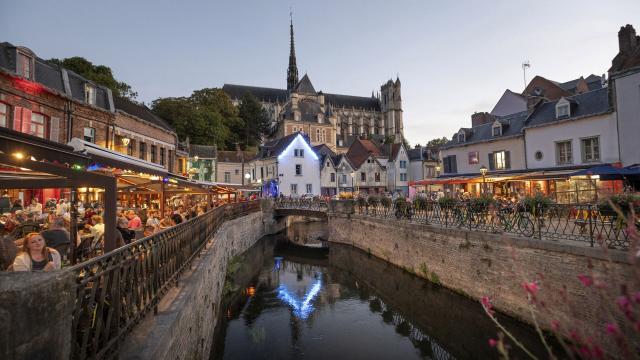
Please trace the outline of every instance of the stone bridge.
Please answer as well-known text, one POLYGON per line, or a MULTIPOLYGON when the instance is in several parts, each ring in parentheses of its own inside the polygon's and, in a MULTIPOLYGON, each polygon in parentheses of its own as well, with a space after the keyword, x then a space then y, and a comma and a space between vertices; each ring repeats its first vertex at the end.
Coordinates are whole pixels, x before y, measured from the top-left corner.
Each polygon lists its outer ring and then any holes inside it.
POLYGON ((275 219, 291 216, 305 216, 326 219, 329 206, 328 202, 320 199, 290 199, 285 198, 281 199, 276 199, 273 203, 273 214, 275 219))

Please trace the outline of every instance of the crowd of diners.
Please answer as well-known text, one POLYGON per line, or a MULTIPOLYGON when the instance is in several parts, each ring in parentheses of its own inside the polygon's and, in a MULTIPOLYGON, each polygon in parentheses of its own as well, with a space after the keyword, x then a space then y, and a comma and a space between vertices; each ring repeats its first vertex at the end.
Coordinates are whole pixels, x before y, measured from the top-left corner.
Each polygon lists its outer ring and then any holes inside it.
MULTIPOLYGON (((35 196, 28 205, 24 205, 21 199, 10 199, 6 191, 0 198, 0 271, 51 271, 69 264, 72 257, 71 251, 75 248, 75 258, 80 261, 103 254, 105 227, 103 216, 104 210, 102 205, 97 202, 87 203, 77 202, 77 233, 75 247, 71 247, 71 207, 67 199, 50 199, 43 205, 35 196)), ((140 238, 147 237, 205 213, 207 209, 207 201, 197 201, 186 195, 173 198, 165 207, 164 214, 160 210, 148 207, 140 208, 118 207, 116 213, 116 246, 120 247, 140 238)), ((213 202, 210 206, 217 206, 221 204, 213 202)))

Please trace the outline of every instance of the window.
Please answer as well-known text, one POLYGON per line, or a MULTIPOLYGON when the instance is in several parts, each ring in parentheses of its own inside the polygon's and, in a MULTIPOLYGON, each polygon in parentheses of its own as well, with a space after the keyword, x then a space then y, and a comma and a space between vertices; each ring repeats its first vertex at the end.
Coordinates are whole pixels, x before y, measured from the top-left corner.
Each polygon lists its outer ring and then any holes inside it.
POLYGON ((3 127, 8 127, 8 123, 9 113, 8 115, 9 108, 6 104, 2 103, 0 103, 0 126, 3 127))
POLYGON ((155 145, 151 145, 151 162, 156 163, 157 161, 157 153, 156 148, 158 147, 155 145))
POLYGON ((498 152, 494 152, 493 155, 493 161, 494 169, 497 170, 503 170, 507 168, 506 163, 506 156, 505 151, 500 151, 498 152))
POLYGON ((402 169, 406 169, 407 167, 407 161, 405 160, 400 160, 400 168, 402 169))
POLYGON ((17 65, 18 74, 26 79, 33 80, 33 59, 29 56, 25 54, 18 52, 17 65))
POLYGON ((366 174, 365 172, 361 172, 360 174, 361 182, 366 182, 366 174))
POLYGON ((313 193, 312 188, 312 184, 306 184, 306 192, 307 194, 311 194, 313 193))
POLYGON ((380 174, 381 173, 377 172, 375 174, 374 180, 375 178, 375 182, 380 182, 380 174))
POLYGON ((251 177, 252 175, 252 180, 256 180, 256 174, 255 169, 256 168, 252 169, 252 173, 251 177))
POLYGON ((302 165, 298 164, 296 165, 295 166, 295 175, 298 176, 302 176, 302 165))
POLYGON ((146 143, 141 141, 139 144, 139 158, 143 160, 146 160, 146 143))
POLYGON ((540 161, 543 159, 543 152, 539 150, 535 152, 534 155, 535 160, 540 161))
POLYGON ((297 132, 297 127, 294 126, 292 130, 293 133, 297 132))
MULTIPOLYGON (((135 147, 135 141, 134 139, 130 139, 128 144, 127 147, 127 155, 132 156, 133 156, 134 151, 135 147)), ((164 149, 161 149, 161 162, 162 160, 163 162, 163 154, 164 149)), ((164 165, 164 163, 162 162, 162 165, 164 165)))
POLYGON ((224 182, 226 183, 230 183, 231 181, 231 173, 229 172, 225 172, 224 175, 224 182))
POLYGON ((492 134, 494 137, 503 135, 502 134, 502 126, 500 125, 494 125, 492 128, 492 134))
POLYGON ((319 142, 321 141, 321 137, 320 133, 321 135, 320 129, 317 129, 316 134, 316 141, 319 142))
POLYGON ((83 137, 84 141, 90 142, 93 143, 95 142, 95 128, 87 127, 85 127, 83 131, 83 137))
POLYGON ((445 157, 444 156, 443 161, 444 173, 457 173, 457 166, 456 155, 450 155, 445 157))
POLYGON ((570 105, 567 103, 561 103, 556 106, 556 117, 557 119, 569 117, 570 115, 570 105))
POLYGON ((586 138, 581 139, 582 162, 595 162, 600 160, 599 141, 599 137, 592 137, 586 138))
POLYGON ((458 143, 459 142, 465 142, 465 133, 459 133, 457 136, 458 143))
POLYGON ((330 167, 330 162, 327 162, 326 165, 327 168, 330 167))
POLYGON ((85 103, 92 105, 96 105, 96 89, 93 85, 89 84, 85 84, 84 87, 85 103))
POLYGON ((340 183, 344 185, 348 184, 347 183, 347 175, 345 174, 341 174, 341 179, 340 183))
POLYGON ((478 164, 479 162, 479 152, 477 151, 473 151, 468 153, 468 163, 471 164, 478 164))
POLYGON ((297 184, 291 184, 291 194, 294 195, 298 193, 297 190, 297 184))
POLYGON ((304 149, 294 149, 294 157, 304 157, 304 149))
MULTIPOLYGON (((169 172, 173 172, 174 170, 174 161, 173 152, 170 148, 168 151, 168 168, 169 172)), ((206 168, 205 171, 206 173, 206 168)))
POLYGON ((42 114, 36 113, 21 107, 15 107, 14 112, 14 119, 13 126, 14 130, 24 133, 42 138, 48 138, 49 125, 49 121, 48 117, 42 114))
POLYGON ((330 173, 330 182, 334 182, 336 181, 336 177, 335 175, 337 174, 333 173, 330 173))
POLYGON ((556 142, 556 154, 557 164, 570 164, 573 162, 572 155, 572 143, 571 139, 566 141, 556 142))
POLYGON ((325 143, 327 142, 326 131, 327 130, 323 130, 322 133, 322 142, 326 142, 325 143))
POLYGON ((160 165, 165 165, 165 150, 164 148, 160 148, 160 165))
POLYGON ((239 175, 239 169, 235 169, 234 172, 235 175, 239 175))
POLYGON ((263 179, 264 177, 264 167, 261 167, 260 170, 260 178, 263 179))

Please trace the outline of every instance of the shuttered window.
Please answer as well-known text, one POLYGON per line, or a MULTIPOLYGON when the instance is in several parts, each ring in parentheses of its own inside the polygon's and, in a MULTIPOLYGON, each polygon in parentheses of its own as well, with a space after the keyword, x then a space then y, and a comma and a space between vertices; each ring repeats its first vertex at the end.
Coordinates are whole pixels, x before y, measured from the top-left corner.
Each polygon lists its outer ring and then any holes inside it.
POLYGON ((14 112, 14 116, 13 129, 20 132, 46 139, 48 139, 49 133, 49 119, 46 115, 34 112, 28 109, 21 107, 15 107, 14 112))

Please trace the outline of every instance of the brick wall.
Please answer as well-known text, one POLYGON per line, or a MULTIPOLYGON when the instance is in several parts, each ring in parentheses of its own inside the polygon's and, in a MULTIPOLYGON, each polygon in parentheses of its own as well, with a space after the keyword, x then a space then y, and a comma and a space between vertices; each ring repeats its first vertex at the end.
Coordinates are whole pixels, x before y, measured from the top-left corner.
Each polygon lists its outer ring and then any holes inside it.
MULTIPOLYGON (((132 139, 134 143, 131 156, 151 161, 151 146, 156 145, 156 159, 155 163, 160 164, 160 149, 165 149, 165 168, 169 169, 170 162, 169 157, 169 151, 171 151, 174 167, 171 171, 175 171, 175 162, 176 164, 175 150, 177 146, 175 134, 141 120, 122 112, 118 111, 115 116, 115 126, 117 127, 114 134, 132 139), (145 157, 140 157, 140 142, 144 142, 146 145, 145 157)), ((127 152, 126 147, 120 144, 115 141, 114 146, 115 150, 123 153, 127 152)))
MULTIPOLYGON (((489 295, 498 310, 528 322, 532 321, 522 283, 539 279, 539 273, 544 275, 539 296, 558 320, 581 329, 597 329, 601 333, 607 320, 597 296, 579 282, 578 275, 588 273, 590 263, 596 275, 609 271, 609 277, 618 280, 618 284, 609 284, 612 291, 617 291, 622 283, 634 285, 633 267, 628 263, 626 253, 609 251, 610 261, 597 249, 570 246, 527 239, 501 237, 495 234, 448 229, 433 226, 389 220, 374 219, 353 215, 334 214, 329 216, 330 241, 352 245, 427 279, 434 281, 476 300, 489 295), (560 292, 565 285, 570 307, 562 300, 560 292)), ((539 314, 543 327, 549 328, 551 319, 545 314, 539 314)), ((345 209, 333 207, 343 213, 345 209)))

